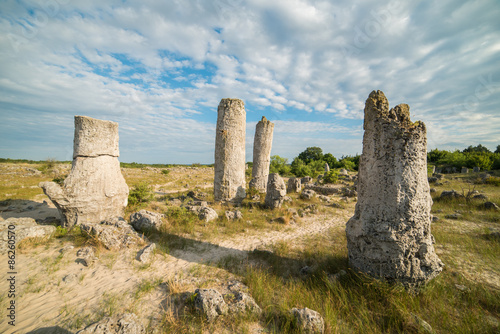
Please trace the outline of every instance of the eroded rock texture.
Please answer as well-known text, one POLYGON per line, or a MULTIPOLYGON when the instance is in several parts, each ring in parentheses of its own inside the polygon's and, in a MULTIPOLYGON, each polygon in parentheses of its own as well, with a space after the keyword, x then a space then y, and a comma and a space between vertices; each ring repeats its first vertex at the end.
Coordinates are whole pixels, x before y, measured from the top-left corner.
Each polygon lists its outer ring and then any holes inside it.
POLYGON ((217 201, 240 201, 246 196, 245 185, 245 138, 246 114, 243 101, 236 99, 222 99, 218 107, 218 114, 216 132, 214 173, 214 199, 217 201))
POLYGON ((83 223, 96 223, 122 215, 128 199, 129 189, 120 171, 118 144, 118 124, 114 122, 99 120, 83 116, 75 116, 74 154, 72 168, 62 187, 53 182, 44 182, 40 184, 46 194, 54 203, 64 217, 63 226, 68 227, 83 223))
POLYGON ((280 208, 283 204, 286 193, 286 186, 283 180, 278 173, 273 173, 269 175, 267 185, 267 191, 265 199, 265 206, 271 209, 280 208))
POLYGON ((256 126, 256 130, 254 139, 253 158, 252 179, 249 184, 249 188, 254 188, 261 192, 265 192, 266 191, 268 175, 269 175, 270 159, 272 144, 274 124, 268 120, 263 116, 256 126))
POLYGON ((426 282, 439 274, 443 265, 435 253, 430 228, 432 218, 430 212, 432 203, 427 178, 426 153, 426 129, 423 122, 410 122, 409 105, 401 104, 390 110, 387 100, 382 91, 373 91, 366 102, 365 110, 363 148, 359 168, 358 199, 354 215, 348 222, 346 228, 350 265, 356 269, 374 276, 400 282, 409 287, 414 287, 426 282))

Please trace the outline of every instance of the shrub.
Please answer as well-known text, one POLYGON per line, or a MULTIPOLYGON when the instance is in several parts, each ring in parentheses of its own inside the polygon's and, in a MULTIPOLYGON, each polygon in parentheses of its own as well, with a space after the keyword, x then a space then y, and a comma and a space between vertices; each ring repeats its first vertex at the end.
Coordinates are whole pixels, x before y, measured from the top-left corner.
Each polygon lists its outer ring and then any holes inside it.
POLYGON ((488 184, 496 186, 500 186, 500 177, 491 177, 485 180, 487 181, 484 181, 488 184))
POLYGON ((130 191, 128 199, 129 204, 131 205, 135 205, 141 203, 146 203, 151 201, 154 197, 154 193, 150 185, 145 182, 142 182, 133 186, 135 187, 130 191))
POLYGON ((269 173, 277 173, 281 175, 282 176, 286 175, 290 173, 290 166, 287 165, 288 161, 286 158, 283 158, 277 155, 273 155, 275 156, 271 156, 269 173))
POLYGON ((168 169, 164 169, 160 172, 166 176, 169 175, 170 171, 168 169))
POLYGON ((56 165, 56 160, 52 158, 48 158, 42 165, 37 168, 40 171, 45 174, 50 173, 56 165))
POLYGON ((61 186, 65 185, 64 184, 64 182, 68 175, 62 175, 64 176, 60 176, 53 179, 52 181, 60 185, 61 186))
POLYGON ((331 170, 325 174, 323 178, 324 183, 328 183, 332 184, 337 183, 339 174, 337 170, 331 170))

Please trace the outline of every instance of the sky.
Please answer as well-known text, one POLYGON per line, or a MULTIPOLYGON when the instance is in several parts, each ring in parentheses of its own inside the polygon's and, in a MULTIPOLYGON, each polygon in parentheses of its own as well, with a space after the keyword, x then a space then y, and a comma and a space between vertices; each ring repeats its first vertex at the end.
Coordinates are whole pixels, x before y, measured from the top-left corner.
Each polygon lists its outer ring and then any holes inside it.
POLYGON ((118 1, 96 0, 53 0, 25 1, 2 0, 0 7, 0 157, 39 160, 47 159, 72 160, 74 115, 82 115, 119 122, 120 161, 170 164, 213 163, 217 107, 222 98, 238 98, 244 101, 246 112, 246 158, 251 162, 256 122, 263 116, 275 123, 272 153, 291 160, 308 147, 317 146, 337 157, 362 153, 364 103, 372 90, 383 90, 392 108, 401 103, 409 104, 412 121, 421 120, 427 125, 428 149, 462 149, 470 145, 482 144, 493 151, 500 142, 500 4, 499 0, 437 1, 219 0, 118 1))

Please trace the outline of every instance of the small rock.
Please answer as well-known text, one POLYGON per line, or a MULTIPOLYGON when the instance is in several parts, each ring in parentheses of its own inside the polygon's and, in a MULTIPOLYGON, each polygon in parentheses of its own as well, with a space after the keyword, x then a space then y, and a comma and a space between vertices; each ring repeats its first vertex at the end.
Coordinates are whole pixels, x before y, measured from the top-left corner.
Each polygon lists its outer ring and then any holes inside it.
POLYGON ((128 313, 117 315, 105 318, 96 323, 92 324, 77 332, 76 334, 145 334, 146 332, 145 328, 139 321, 138 317, 134 314, 128 313))
POLYGON ((304 185, 309 183, 312 182, 313 178, 309 176, 306 176, 300 179, 302 185, 303 183, 304 185))
POLYGON ((300 197, 303 199, 312 199, 316 194, 317 193, 313 190, 309 189, 305 189, 301 194, 300 197))
POLYGON ((62 279, 63 282, 67 284, 74 282, 77 278, 77 275, 75 274, 69 274, 65 276, 62 279))
POLYGON ((463 216, 459 213, 454 213, 456 214, 450 214, 445 216, 445 218, 450 219, 459 219, 463 216))
POLYGON ((228 313, 228 307, 224 300, 222 296, 217 290, 211 289, 197 289, 195 292, 195 296, 194 301, 195 307, 199 312, 205 316, 208 322, 213 322, 219 315, 223 315, 228 313))
POLYGON ((430 193, 435 193, 438 191, 434 188, 430 188, 430 193))
POLYGON ((455 286, 458 290, 462 291, 466 291, 469 289, 464 285, 455 284, 455 286))
POLYGON ((134 212, 130 217, 130 223, 136 231, 144 231, 142 232, 154 230, 159 231, 163 223, 163 218, 165 218, 165 215, 158 213, 145 210, 141 210, 138 212, 134 212))
POLYGON ((305 275, 310 275, 312 272, 312 268, 308 266, 306 266, 300 269, 300 274, 305 275))
POLYGON ((236 211, 225 211, 225 215, 228 220, 235 220, 242 219, 243 217, 242 213, 238 210, 234 210, 236 211))
POLYGON ((291 313, 293 314, 297 321, 298 327, 305 333, 324 333, 324 321, 321 315, 317 312, 306 307, 302 309, 295 308, 291 309, 291 313))
POLYGON ((416 315, 412 313, 411 313, 413 316, 415 321, 419 327, 419 329, 426 333, 430 334, 433 333, 432 327, 430 326, 431 325, 416 315))
POLYGON ((63 254, 75 248, 74 247, 73 245, 66 245, 66 246, 60 249, 59 251, 62 255, 63 254))
POLYGON ((474 195, 473 198, 473 199, 478 200, 488 200, 488 197, 486 195, 482 194, 476 194, 478 195, 474 195))
POLYGON ((485 209, 490 210, 499 211, 500 209, 498 205, 492 202, 486 202, 481 206, 485 209))
POLYGON ((244 292, 238 291, 233 294, 229 294, 225 295, 227 302, 229 312, 235 314, 246 313, 250 313, 260 315, 262 312, 262 310, 251 296, 244 292))
POLYGON ((439 221, 439 217, 435 216, 432 216, 432 222, 436 222, 439 221))
POLYGON ((156 250, 156 245, 155 243, 151 243, 138 252, 137 256, 137 260, 143 263, 148 263, 151 259, 151 258, 154 254, 155 248, 156 250))
POLYGON ((441 199, 456 199, 465 197, 463 195, 458 193, 454 190, 449 190, 451 191, 443 191, 440 196, 441 199))

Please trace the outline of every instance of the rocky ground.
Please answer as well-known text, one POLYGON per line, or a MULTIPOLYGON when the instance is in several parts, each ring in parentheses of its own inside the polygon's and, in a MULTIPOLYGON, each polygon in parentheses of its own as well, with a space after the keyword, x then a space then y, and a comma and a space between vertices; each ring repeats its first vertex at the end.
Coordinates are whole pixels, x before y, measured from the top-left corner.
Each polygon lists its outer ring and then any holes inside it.
MULTIPOLYGON (((251 263, 262 265, 261 257, 290 255, 291 249, 298 252, 327 237, 334 243, 336 239, 342 240, 346 222, 353 214, 356 201, 351 175, 323 193, 322 187, 313 187, 312 198, 304 198, 295 193, 289 195, 281 209, 271 211, 262 207, 264 196, 247 198, 239 208, 213 203, 213 169, 204 167, 175 167, 164 169, 146 167, 121 169, 129 187, 143 183, 150 184, 155 194, 155 200, 128 208, 125 219, 129 222, 133 213, 144 209, 165 215, 159 232, 148 232, 134 244, 119 250, 109 250, 100 243, 82 233, 54 230, 50 238, 27 239, 20 244, 15 257, 16 327, 9 326, 6 309, 10 300, 4 292, 9 290, 9 283, 5 278, 0 281, 1 298, 0 333, 72 333, 106 317, 129 313, 137 315, 136 321, 150 332, 162 333, 164 327, 183 332, 196 313, 191 311, 203 308, 202 293, 192 294, 198 289, 213 289, 219 292, 229 306, 229 314, 238 308, 233 296, 252 295, 253 291, 244 285, 246 275, 241 269, 251 263), (199 203, 195 202, 201 202, 215 211, 219 217, 209 221, 188 211, 199 203), (142 249, 153 242, 157 245, 150 258, 142 261, 138 258, 142 249), (87 246, 93 248, 94 256, 82 254, 87 246), (238 217, 226 217, 226 212, 239 212, 238 217)), ((60 218, 58 211, 37 186, 39 182, 65 177, 71 165, 55 165, 51 171, 40 172, 36 165, 18 164, 0 164, 0 224, 10 218, 33 218, 40 226, 56 225, 60 218)), ((432 225, 439 242, 454 233, 459 240, 466 233, 481 235, 498 243, 495 233, 499 233, 499 213, 494 210, 467 212, 457 204, 451 206, 438 202, 432 212, 439 219, 432 225), (457 218, 448 218, 453 214, 462 215, 457 218)), ((483 283, 493 290, 500 290, 500 265, 494 244, 491 252, 456 257, 457 252, 467 252, 467 246, 459 241, 436 243, 436 251, 445 263, 453 259, 452 270, 460 269, 469 281, 483 283)), ((270 313, 264 316, 259 313, 236 321, 224 321, 215 327, 199 325, 200 332, 235 332, 262 333, 270 331, 269 322, 270 313)), ((298 277, 322 270, 312 254, 288 268, 283 276, 298 277)), ((444 190, 456 188, 462 180, 448 176, 432 188, 437 188, 436 197, 444 190)), ((490 201, 499 204, 499 187, 485 187, 482 192, 490 201)), ((327 318, 326 332, 342 332, 340 322, 336 328, 327 318)), ((7 255, 3 253, 0 267, 3 273, 9 272, 7 255)), ((498 314, 488 314, 493 327, 498 325, 498 314)), ((340 274, 331 272, 329 278, 340 274)), ((292 307, 306 306, 299 303, 292 307)))

